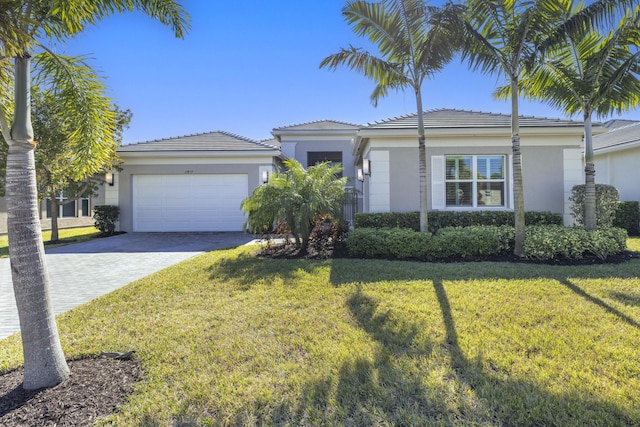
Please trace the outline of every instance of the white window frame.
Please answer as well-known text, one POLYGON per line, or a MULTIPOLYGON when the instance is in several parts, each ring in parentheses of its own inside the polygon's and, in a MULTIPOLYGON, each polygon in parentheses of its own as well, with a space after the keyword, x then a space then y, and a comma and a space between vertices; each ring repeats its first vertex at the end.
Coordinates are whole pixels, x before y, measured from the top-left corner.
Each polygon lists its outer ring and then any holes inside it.
MULTIPOLYGON (((65 205, 61 204, 58 205, 58 219, 69 218, 76 218, 79 216, 77 206, 78 208, 77 200, 70 203, 65 205), (74 206, 74 216, 63 216, 65 206, 70 205, 74 206)), ((49 209, 46 209, 45 214, 47 218, 51 218, 50 211, 52 205, 50 202, 50 197, 46 197, 45 200, 48 205, 49 205, 49 209)), ((62 192, 55 198, 60 202, 66 201, 69 198, 65 196, 63 192, 62 192)))
POLYGON ((509 183, 507 177, 507 164, 508 156, 501 154, 479 154, 475 155, 469 154, 453 154, 443 156, 444 169, 443 178, 444 190, 445 194, 444 201, 444 208, 451 210, 468 210, 472 209, 483 210, 503 210, 509 207, 508 195, 509 183), (446 199, 446 186, 450 183, 471 183, 472 191, 471 205, 448 205, 446 199), (478 183, 502 183, 503 193, 503 205, 478 205, 478 183), (466 157, 471 157, 472 170, 471 173, 471 179, 451 179, 447 178, 447 173, 446 166, 448 158, 463 158, 466 157), (488 179, 478 179, 478 160, 489 157, 500 157, 502 160, 502 178, 498 179, 486 178, 488 179))

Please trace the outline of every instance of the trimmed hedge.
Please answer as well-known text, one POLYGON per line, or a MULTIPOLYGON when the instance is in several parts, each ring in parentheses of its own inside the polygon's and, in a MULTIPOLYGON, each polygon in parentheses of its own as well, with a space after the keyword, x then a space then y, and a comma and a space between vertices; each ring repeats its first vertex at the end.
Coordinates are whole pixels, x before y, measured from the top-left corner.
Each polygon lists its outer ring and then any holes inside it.
MULTIPOLYGON (((449 227, 441 229, 436 234, 422 233, 404 228, 356 228, 348 234, 346 244, 349 255, 354 257, 435 261, 450 258, 463 258, 482 259, 495 256, 513 253, 515 231, 513 226, 471 226, 469 227, 449 227)), ((546 260, 562 258, 575 259, 594 257, 604 260, 610 255, 622 252, 626 249, 626 230, 618 228, 603 228, 590 233, 581 228, 553 225, 527 226, 524 250, 524 256, 529 259, 546 260)))
MULTIPOLYGON (((596 198, 596 225, 598 228, 603 227, 611 227, 614 219, 615 213, 619 199, 619 191, 613 186, 605 184, 595 184, 596 198)), ((576 224, 584 226, 585 184, 575 185, 572 189, 572 193, 569 200, 572 204, 571 209, 571 213, 575 220, 576 224)))
POLYGON ((626 229, 629 235, 637 236, 640 235, 640 203, 637 201, 629 201, 627 202, 619 202, 616 208, 615 215, 613 222, 613 226, 616 227, 626 229))
MULTIPOLYGON (((509 211, 434 211, 428 213, 429 232, 434 233, 443 228, 452 227, 485 226, 491 225, 495 226, 514 225, 514 213, 509 211)), ((390 213, 358 213, 355 217, 355 228, 406 228, 419 231, 419 212, 392 212, 390 213)), ((547 212, 533 212, 525 212, 525 224, 530 225, 562 225, 562 214, 547 212)))

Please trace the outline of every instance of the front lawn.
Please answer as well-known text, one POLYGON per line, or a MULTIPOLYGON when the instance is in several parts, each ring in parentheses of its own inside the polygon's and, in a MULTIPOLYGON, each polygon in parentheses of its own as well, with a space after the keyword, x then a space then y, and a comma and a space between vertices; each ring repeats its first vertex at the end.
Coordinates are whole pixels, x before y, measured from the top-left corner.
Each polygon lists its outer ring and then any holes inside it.
MULTIPOLYGON (((564 266, 500 263, 469 263, 447 264, 344 259, 326 260, 272 260, 252 257, 250 247, 209 253, 162 271, 59 316, 63 346, 68 359, 108 351, 135 350, 145 372, 127 403, 103 425, 356 425, 423 425, 544 426, 640 425, 640 361, 637 354, 640 337, 640 258, 618 265, 564 266)), ((19 337, 13 336, 0 343, 0 372, 22 364, 19 337)), ((630 248, 638 244, 640 239, 630 239, 630 248)))
MULTIPOLYGON (((73 243, 78 243, 96 238, 101 233, 98 229, 92 226, 88 227, 84 227, 60 229, 59 232, 59 237, 60 243, 53 245, 47 245, 46 249, 73 243)), ((0 238, 0 258, 9 257, 8 244, 8 236, 3 234, 0 238)), ((45 243, 49 241, 51 236, 51 230, 42 231, 43 240, 45 243)))

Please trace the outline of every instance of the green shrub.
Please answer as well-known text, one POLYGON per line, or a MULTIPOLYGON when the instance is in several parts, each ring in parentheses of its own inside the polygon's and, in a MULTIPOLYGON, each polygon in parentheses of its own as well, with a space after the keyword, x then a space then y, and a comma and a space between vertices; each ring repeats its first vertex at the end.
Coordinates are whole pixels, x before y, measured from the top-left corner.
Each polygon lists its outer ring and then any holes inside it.
POLYGON ((626 249, 626 241, 627 235, 625 230, 618 228, 603 228, 590 232, 578 227, 544 226, 527 227, 523 254, 526 258, 542 260, 558 259, 559 258, 578 259, 589 256, 594 256, 604 260, 610 255, 620 253, 626 249))
MULTIPOLYGON (((437 234, 423 233, 407 229, 395 228, 378 229, 368 228, 357 228, 351 231, 347 237, 346 244, 349 255, 354 257, 437 261, 449 258, 466 258, 481 259, 503 254, 509 254, 513 251, 515 231, 513 226, 473 226, 469 227, 449 227, 441 229, 437 234)), ((610 255, 620 253, 626 249, 626 230, 618 228, 603 228, 590 232, 578 227, 566 227, 554 225, 527 226, 524 253, 525 258, 538 260, 567 259, 577 259, 594 256, 604 260, 610 255)))
POLYGON ((119 218, 119 207, 111 205, 99 205, 94 207, 94 221, 95 227, 101 231, 102 235, 109 236, 113 235, 115 231, 115 225, 119 218))
POLYGON ((451 227, 440 230, 438 234, 422 233, 410 229, 394 228, 375 229, 371 228, 356 228, 349 233, 346 243, 349 256, 371 258, 438 260, 454 257, 485 257, 509 252, 513 249, 514 229, 509 226, 474 226, 465 228, 459 227, 451 227))
MULTIPOLYGON (((462 227, 488 225, 498 226, 509 225, 514 225, 514 214, 510 211, 496 211, 485 210, 481 211, 438 211, 428 212, 429 232, 434 233, 443 228, 452 227, 462 227)), ((408 228, 419 232, 419 212, 392 212, 390 213, 360 213, 355 215, 355 228, 408 228)), ((562 214, 547 212, 525 212, 525 221, 527 225, 562 225, 562 214)))
POLYGON ((369 258, 402 259, 425 259, 427 253, 433 246, 433 236, 427 233, 421 233, 406 229, 398 228, 388 229, 356 228, 349 233, 346 240, 347 250, 350 256, 369 258))
MULTIPOLYGON (((618 190, 613 186, 602 184, 596 184, 596 227, 612 227, 619 199, 618 190)), ((571 209, 571 213, 574 218, 577 225, 584 226, 584 212, 585 184, 574 186, 569 200, 572 204, 571 209)))
POLYGON ((384 229, 362 228, 356 228, 349 233, 346 240, 347 250, 350 256, 368 258, 385 258, 387 255, 387 251, 384 243, 386 231, 384 229))
POLYGON ((378 229, 385 228, 405 228, 419 231, 419 212, 390 212, 386 213, 357 213, 355 216, 355 228, 374 228, 378 229))
POLYGON ((442 248, 440 253, 442 257, 461 257, 465 258, 474 257, 485 257, 493 255, 497 255, 508 252, 514 248, 512 244, 515 234, 513 227, 507 226, 471 226, 467 227, 449 227, 439 230, 436 236, 438 245, 442 248))
POLYGON ((637 236, 640 235, 640 203, 637 201, 629 201, 627 202, 619 202, 616 209, 613 225, 615 227, 626 229, 629 235, 637 236))

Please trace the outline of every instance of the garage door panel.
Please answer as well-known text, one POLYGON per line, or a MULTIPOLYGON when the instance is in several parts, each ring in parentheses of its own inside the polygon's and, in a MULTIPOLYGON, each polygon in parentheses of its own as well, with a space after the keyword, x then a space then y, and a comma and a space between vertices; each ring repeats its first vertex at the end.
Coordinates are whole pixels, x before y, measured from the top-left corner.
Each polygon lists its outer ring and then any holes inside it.
POLYGON ((209 174, 205 175, 133 175, 133 215, 134 231, 241 231, 245 220, 244 215, 240 208, 240 203, 248 196, 248 176, 244 174, 209 174))

